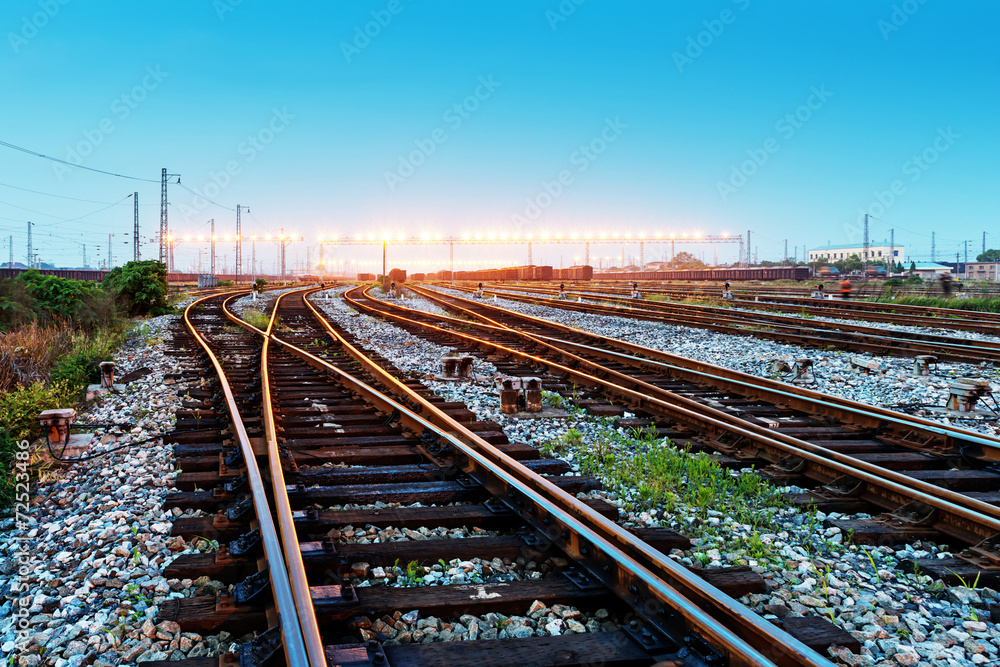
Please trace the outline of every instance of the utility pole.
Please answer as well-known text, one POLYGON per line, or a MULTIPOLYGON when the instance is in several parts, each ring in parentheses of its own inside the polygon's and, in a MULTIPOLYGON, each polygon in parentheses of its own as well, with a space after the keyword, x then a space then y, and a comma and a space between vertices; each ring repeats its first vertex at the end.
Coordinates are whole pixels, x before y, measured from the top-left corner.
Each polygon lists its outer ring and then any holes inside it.
POLYGON ((27 264, 29 268, 32 268, 33 262, 32 225, 34 224, 28 220, 27 225, 27 264))
POLYGON ((13 242, 13 235, 10 235, 9 240, 9 261, 8 268, 13 268, 14 259, 13 242))
POLYGON ((251 252, 252 250, 251 262, 252 284, 256 282, 256 258, 255 254, 256 238, 256 233, 251 238, 251 252))
POLYGON ((112 234, 109 233, 108 256, 107 263, 107 267, 109 271, 112 267, 113 262, 112 255, 112 234))
POLYGON ((168 174, 166 168, 162 168, 161 175, 161 202, 160 225, 160 240, 159 261, 163 263, 167 268, 168 273, 173 271, 172 243, 169 238, 169 232, 167 206, 168 205, 167 192, 167 186, 170 179, 176 177, 178 185, 180 182, 180 174, 168 174))
POLYGON ((931 261, 936 263, 936 232, 932 232, 932 237, 931 235, 932 240, 931 249, 931 261))
POLYGON ((986 232, 984 231, 982 235, 982 253, 986 253, 986 232))
POLYGON ((210 220, 210 228, 211 232, 210 241, 210 272, 212 276, 216 276, 216 238, 214 226, 214 218, 210 220))
POLYGON ((968 255, 968 240, 963 241, 964 247, 964 269, 963 273, 967 273, 968 255))
POLYGON ((784 255, 783 264, 787 265, 788 263, 788 241, 786 238, 784 241, 784 255))
POLYGON ((863 269, 866 274, 868 267, 868 263, 870 242, 869 237, 869 214, 866 212, 864 222, 863 255, 864 253, 863 264, 863 269))
POLYGON ((88 264, 87 261, 86 248, 86 244, 82 244, 82 250, 83 268, 87 268, 88 264))
MULTIPOLYGON (((242 257, 241 248, 242 242, 241 227, 241 206, 237 203, 236 210, 236 248, 235 271, 235 284, 238 285, 240 277, 242 257)), ((249 213, 249 207, 242 207, 248 211, 249 213)))
POLYGON ((133 234, 134 254, 134 261, 140 261, 140 240, 139 215, 138 192, 133 192, 134 206, 134 229, 133 234))
POLYGON ((383 252, 382 265, 383 271, 382 276, 383 284, 386 278, 386 255, 387 241, 383 239, 383 252))
POLYGON ((890 230, 890 262, 892 262, 892 265, 890 265, 888 272, 890 276, 894 269, 895 260, 894 241, 894 228, 890 230))

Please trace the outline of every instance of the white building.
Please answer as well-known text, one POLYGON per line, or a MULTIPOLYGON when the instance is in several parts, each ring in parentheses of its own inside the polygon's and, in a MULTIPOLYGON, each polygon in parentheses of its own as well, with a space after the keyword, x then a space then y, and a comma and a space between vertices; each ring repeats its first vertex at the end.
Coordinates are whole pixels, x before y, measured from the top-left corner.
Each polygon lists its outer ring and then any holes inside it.
MULTIPOLYGON (((866 259, 863 244, 844 244, 842 245, 829 245, 813 248, 808 251, 808 262, 815 262, 826 261, 833 262, 850 258, 853 254, 864 260, 866 259)), ((867 259, 870 262, 887 261, 891 256, 894 262, 905 263, 904 245, 890 245, 888 241, 879 242, 870 242, 867 259)))
MULTIPOLYGON (((915 262, 915 272, 921 279, 935 279, 946 273, 952 273, 952 267, 932 262, 915 262)), ((904 270, 910 269, 904 266, 904 270)))

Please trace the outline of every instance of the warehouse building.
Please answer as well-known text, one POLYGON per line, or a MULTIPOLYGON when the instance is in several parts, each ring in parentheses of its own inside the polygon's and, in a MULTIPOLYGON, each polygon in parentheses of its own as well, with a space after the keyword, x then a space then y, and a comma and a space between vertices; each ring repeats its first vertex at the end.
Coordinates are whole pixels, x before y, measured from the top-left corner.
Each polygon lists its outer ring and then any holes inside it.
POLYGON ((863 244, 825 245, 808 250, 808 262, 815 262, 828 261, 833 262, 850 258, 853 254, 864 260, 871 262, 887 261, 891 257, 894 262, 906 263, 904 245, 890 245, 889 241, 870 242, 866 259, 863 244))

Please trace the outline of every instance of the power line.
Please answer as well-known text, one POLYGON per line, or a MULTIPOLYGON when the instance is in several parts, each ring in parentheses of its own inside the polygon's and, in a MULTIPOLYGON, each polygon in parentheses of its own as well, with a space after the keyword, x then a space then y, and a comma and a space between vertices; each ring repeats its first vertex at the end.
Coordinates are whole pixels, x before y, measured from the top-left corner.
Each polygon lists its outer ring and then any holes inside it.
POLYGON ((15 150, 31 155, 70 166, 120 178, 139 181, 158 183, 159 181, 153 179, 141 178, 102 170, 73 163, 57 158, 50 156, 22 147, 4 141, 0 141, 0 146, 6 147, 15 150))
POLYGON ((225 210, 234 211, 237 209, 233 208, 227 207, 216 202, 188 187, 179 181, 178 181, 177 185, 188 191, 198 197, 205 200, 214 205, 225 210))
POLYGON ((0 183, 0 186, 41 195, 76 201, 98 204, 110 204, 110 202, 91 200, 77 198, 60 195, 33 190, 4 183, 0 183))
POLYGON ((41 215, 55 219, 57 222, 36 226, 43 227, 47 227, 67 222, 75 222, 99 213, 120 204, 133 195, 129 194, 118 201, 110 204, 87 214, 82 215, 72 219, 68 219, 20 206, 12 204, 8 202, 0 201, 0 204, 4 204, 16 208, 41 215))

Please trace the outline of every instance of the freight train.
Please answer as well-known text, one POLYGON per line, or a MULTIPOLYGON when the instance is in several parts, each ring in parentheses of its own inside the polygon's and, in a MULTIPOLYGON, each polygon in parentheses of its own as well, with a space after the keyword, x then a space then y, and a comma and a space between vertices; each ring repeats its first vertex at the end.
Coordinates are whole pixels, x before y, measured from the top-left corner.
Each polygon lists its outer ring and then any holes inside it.
POLYGON ((733 282, 787 280, 808 280, 810 276, 810 268, 806 266, 782 267, 721 268, 692 270, 643 271, 635 272, 600 273, 593 277, 601 281, 729 281, 733 282))
MULTIPOLYGON (((36 269, 37 272, 44 275, 52 275, 68 279, 101 282, 108 272, 100 270, 72 269, 36 269)), ((0 268, 0 279, 13 278, 31 269, 17 268, 0 268)))
MULTIPOLYGON (((554 269, 549 266, 523 266, 498 269, 455 272, 454 279, 461 281, 495 282, 500 281, 563 281, 567 280, 632 281, 738 281, 809 280, 811 270, 805 266, 746 268, 721 268, 694 270, 643 271, 631 272, 601 273, 595 274, 591 266, 576 266, 563 269, 554 269)), ((432 281, 453 280, 450 271, 425 274, 421 279, 432 281)))

